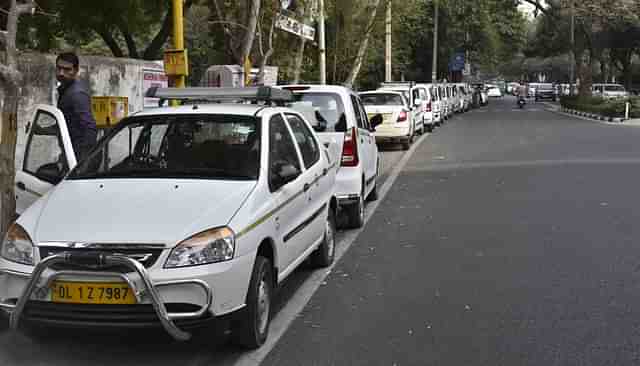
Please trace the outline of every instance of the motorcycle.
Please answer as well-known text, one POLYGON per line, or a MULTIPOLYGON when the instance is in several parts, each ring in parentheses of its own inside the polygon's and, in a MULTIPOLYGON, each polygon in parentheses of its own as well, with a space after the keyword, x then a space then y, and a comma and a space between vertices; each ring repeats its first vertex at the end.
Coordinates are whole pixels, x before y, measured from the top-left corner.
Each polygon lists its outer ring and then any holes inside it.
POLYGON ((526 103, 526 102, 525 98, 521 97, 519 97, 518 100, 518 105, 520 109, 523 109, 526 103))

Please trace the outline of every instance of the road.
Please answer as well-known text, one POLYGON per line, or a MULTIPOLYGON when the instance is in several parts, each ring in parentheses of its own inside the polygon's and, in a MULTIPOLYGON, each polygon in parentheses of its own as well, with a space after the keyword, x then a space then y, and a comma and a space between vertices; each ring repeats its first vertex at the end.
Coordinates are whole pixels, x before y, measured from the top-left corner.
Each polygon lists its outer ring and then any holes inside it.
POLYGON ((490 106, 461 115, 421 141, 409 157, 401 150, 388 146, 383 153, 383 180, 396 178, 392 170, 409 158, 387 195, 381 199, 362 232, 340 232, 339 243, 359 234, 325 278, 304 268, 294 273, 280 292, 274 320, 282 330, 281 339, 257 353, 245 353, 227 345, 224 335, 185 343, 173 342, 160 332, 96 334, 83 330, 68 332, 39 331, 34 334, 0 332, 0 365, 176 365, 220 365, 251 364, 264 358, 265 365, 640 365, 639 329, 640 319, 635 309, 640 299, 640 251, 635 244, 640 232, 634 225, 640 215, 634 206, 636 187, 640 181, 640 128, 600 124, 546 112, 542 104, 529 104, 524 111, 514 109, 515 99, 493 100, 490 106), (299 293, 308 293, 311 301, 297 299, 299 293), (291 307, 294 302, 304 310, 299 314, 291 307), (307 284, 320 280, 318 291, 307 284))

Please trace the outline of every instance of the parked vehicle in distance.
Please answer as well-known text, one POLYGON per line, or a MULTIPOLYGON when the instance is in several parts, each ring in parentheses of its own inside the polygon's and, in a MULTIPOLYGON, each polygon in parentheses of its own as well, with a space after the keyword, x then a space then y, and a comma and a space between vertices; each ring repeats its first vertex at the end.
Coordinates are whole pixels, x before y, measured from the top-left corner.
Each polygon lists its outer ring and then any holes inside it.
POLYGON ((608 84, 596 83, 592 85, 592 93, 594 96, 598 96, 602 97, 606 99, 621 98, 628 97, 629 94, 623 86, 619 84, 607 83, 608 84))
MULTIPOLYGON (((0 247, 0 273, 4 274, 0 294, 0 313, 7 312, 13 330, 22 322, 60 327, 162 328, 177 341, 191 338, 185 327, 204 326, 222 317, 232 319, 232 340, 243 346, 256 349, 267 340, 276 287, 308 258, 318 267, 328 267, 334 259, 337 203, 334 187, 338 162, 329 153, 303 115, 282 105, 293 100, 290 92, 268 87, 252 88, 214 88, 152 89, 151 97, 187 101, 189 105, 145 110, 122 120, 82 161, 76 162, 63 113, 52 106, 37 106, 28 136, 26 160, 16 185, 24 187, 24 193, 45 195, 28 206, 11 226, 0 247), (208 100, 224 101, 230 98, 277 104, 207 103, 208 100), (38 190, 48 183, 48 192, 38 190)), ((18 198, 24 205, 31 197, 18 198)))
POLYGON ((324 127, 317 129, 317 134, 322 142, 329 145, 332 151, 335 147, 340 157, 340 168, 337 174, 335 186, 335 194, 337 198, 340 215, 345 215, 344 226, 350 228, 360 227, 364 224, 365 200, 377 200, 377 179, 379 172, 380 162, 378 150, 374 134, 376 127, 382 123, 382 118, 369 120, 360 98, 352 89, 341 86, 304 84, 281 86, 281 88, 293 92, 296 106, 291 107, 311 108, 319 123, 324 127))
MULTIPOLYGON (((410 116, 412 123, 412 135, 416 135, 420 135, 424 133, 425 125, 425 111, 430 97, 427 93, 426 88, 417 86, 414 82, 383 82, 377 90, 389 90, 404 93, 410 105, 410 116)), ((413 141, 413 136, 412 136, 411 140, 410 145, 413 141)))
POLYGON ((382 90, 363 92, 359 94, 362 100, 367 116, 371 119, 377 115, 381 115, 383 122, 376 129, 374 134, 377 143, 392 142, 401 143, 405 150, 410 148, 410 135, 411 131, 410 122, 410 108, 409 103, 401 92, 382 90))
POLYGON ((541 83, 536 85, 536 88, 534 96, 536 102, 542 100, 549 100, 556 101, 556 90, 553 84, 549 83, 541 83))
POLYGON ((498 87, 496 86, 489 86, 487 89, 487 93, 488 97, 495 97, 499 98, 503 97, 502 93, 498 87))

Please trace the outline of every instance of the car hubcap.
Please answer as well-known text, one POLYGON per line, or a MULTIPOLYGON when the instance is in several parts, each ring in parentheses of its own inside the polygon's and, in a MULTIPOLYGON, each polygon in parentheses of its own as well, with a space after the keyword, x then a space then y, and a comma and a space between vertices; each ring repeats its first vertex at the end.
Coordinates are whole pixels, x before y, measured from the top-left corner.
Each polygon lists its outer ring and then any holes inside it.
POLYGON ((268 321, 270 305, 269 292, 267 280, 264 275, 258 288, 258 320, 259 330, 261 334, 265 334, 268 321))

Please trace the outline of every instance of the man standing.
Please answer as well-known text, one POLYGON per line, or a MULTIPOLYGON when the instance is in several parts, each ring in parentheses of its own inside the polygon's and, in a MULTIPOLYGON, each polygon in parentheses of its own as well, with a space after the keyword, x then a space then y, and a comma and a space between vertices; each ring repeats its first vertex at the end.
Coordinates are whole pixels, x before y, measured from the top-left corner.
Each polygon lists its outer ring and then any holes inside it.
POLYGON ((91 109, 91 101, 89 93, 81 80, 78 80, 79 64, 79 60, 76 54, 71 52, 59 54, 56 60, 56 77, 60 84, 58 88, 58 107, 62 112, 67 123, 74 151, 78 161, 84 158, 90 149, 96 144, 97 134, 96 122, 93 117, 91 109))

